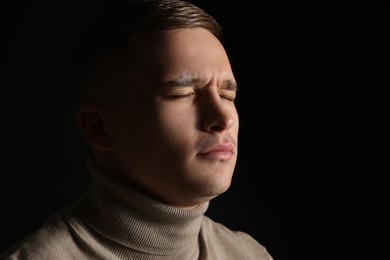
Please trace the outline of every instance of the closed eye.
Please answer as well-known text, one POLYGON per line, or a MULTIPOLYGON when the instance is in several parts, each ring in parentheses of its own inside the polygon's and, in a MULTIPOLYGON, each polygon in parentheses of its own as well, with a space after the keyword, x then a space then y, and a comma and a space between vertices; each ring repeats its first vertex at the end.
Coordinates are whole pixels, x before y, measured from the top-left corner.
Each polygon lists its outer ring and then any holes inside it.
POLYGON ((221 90, 220 93, 220 97, 224 99, 226 99, 230 101, 235 101, 236 97, 236 91, 226 90, 221 90))
POLYGON ((221 95, 221 99, 222 98, 226 99, 230 101, 235 101, 235 98, 237 97, 230 95, 221 95))
POLYGON ((193 93, 188 93, 178 94, 180 93, 170 94, 165 95, 163 96, 167 99, 182 99, 189 98, 195 95, 195 93, 191 92, 193 93))

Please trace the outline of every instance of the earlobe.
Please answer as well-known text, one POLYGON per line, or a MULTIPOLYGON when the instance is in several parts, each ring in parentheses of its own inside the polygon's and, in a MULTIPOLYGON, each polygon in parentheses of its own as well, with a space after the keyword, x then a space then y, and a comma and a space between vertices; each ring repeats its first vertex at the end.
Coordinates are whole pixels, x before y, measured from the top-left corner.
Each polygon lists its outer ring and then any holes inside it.
POLYGON ((81 131, 83 135, 91 146, 95 149, 102 152, 107 151, 113 150, 114 147, 112 139, 109 132, 106 130, 104 118, 101 112, 98 108, 91 106, 82 106, 77 113, 76 120, 77 124, 81 131))

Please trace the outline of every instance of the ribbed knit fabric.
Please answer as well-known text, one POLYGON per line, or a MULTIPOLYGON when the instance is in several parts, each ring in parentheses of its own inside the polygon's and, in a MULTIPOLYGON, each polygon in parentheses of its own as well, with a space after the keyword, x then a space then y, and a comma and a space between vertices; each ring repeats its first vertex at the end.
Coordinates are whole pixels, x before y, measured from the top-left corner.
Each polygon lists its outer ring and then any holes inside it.
POLYGON ((95 240, 120 258, 131 255, 135 252, 141 252, 152 255, 170 256, 176 254, 186 256, 197 256, 197 251, 198 235, 200 231, 202 216, 207 209, 209 203, 205 203, 193 210, 186 210, 180 209, 164 204, 145 196, 138 192, 129 188, 121 183, 115 181, 98 169, 96 163, 90 158, 87 163, 92 175, 93 184, 91 190, 86 193, 83 198, 74 205, 74 211, 85 223, 84 227, 95 240), (116 243, 122 247, 112 247, 116 243))
POLYGON ((233 231, 220 224, 213 221, 204 215, 209 204, 205 203, 192 210, 179 209, 162 203, 146 196, 113 179, 99 169, 93 159, 89 157, 87 164, 92 176, 92 186, 71 207, 63 210, 52 216, 43 224, 41 228, 22 240, 0 255, 0 259, 9 260, 43 260, 97 259, 188 260, 203 259, 220 260, 273 260, 265 248, 246 233, 233 231))

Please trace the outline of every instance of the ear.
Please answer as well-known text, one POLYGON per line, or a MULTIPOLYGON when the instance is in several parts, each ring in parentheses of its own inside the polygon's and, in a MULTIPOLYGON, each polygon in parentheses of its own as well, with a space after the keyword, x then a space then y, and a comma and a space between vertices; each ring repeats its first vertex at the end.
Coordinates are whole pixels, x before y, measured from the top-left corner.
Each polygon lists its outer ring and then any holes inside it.
POLYGON ((82 133, 87 140, 90 145, 96 150, 101 151, 109 151, 114 149, 114 143, 109 133, 106 128, 104 118, 101 112, 98 108, 89 105, 85 105, 80 108, 77 113, 76 118, 76 122, 82 133))

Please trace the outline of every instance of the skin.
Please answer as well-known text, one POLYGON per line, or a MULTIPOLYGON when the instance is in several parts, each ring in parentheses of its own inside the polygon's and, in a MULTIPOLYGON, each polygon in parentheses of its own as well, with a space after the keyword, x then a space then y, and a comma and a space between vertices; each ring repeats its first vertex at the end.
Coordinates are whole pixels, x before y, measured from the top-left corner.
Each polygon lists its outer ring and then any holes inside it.
POLYGON ((160 201, 173 206, 188 209, 193 208, 225 192, 230 186, 237 158, 237 143, 239 124, 238 114, 234 102, 236 91, 235 79, 225 50, 217 38, 203 28, 172 30, 157 37, 151 37, 146 46, 145 59, 137 66, 125 66, 116 77, 115 82, 121 82, 122 93, 115 103, 103 105, 84 104, 77 113, 77 122, 82 132, 90 144, 97 162, 108 172, 134 188, 160 201))

